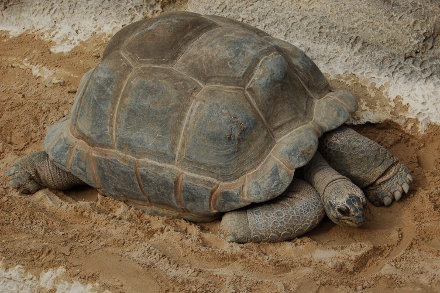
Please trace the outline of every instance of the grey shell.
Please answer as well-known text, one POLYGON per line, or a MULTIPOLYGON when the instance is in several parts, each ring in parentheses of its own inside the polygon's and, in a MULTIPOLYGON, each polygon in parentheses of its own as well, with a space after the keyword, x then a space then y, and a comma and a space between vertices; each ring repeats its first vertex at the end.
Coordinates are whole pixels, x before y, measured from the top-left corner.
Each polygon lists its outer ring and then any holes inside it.
POLYGON ((342 124, 357 107, 354 97, 344 92, 331 92, 328 83, 316 65, 298 48, 250 26, 226 18, 182 12, 164 14, 153 19, 139 21, 125 27, 114 36, 106 48, 101 63, 82 77, 70 120, 61 121, 49 128, 45 141, 45 150, 55 163, 105 194, 144 207, 165 209, 182 216, 208 216, 242 207, 254 202, 263 202, 280 195, 292 181, 294 170, 306 164, 316 151, 320 134, 342 124))

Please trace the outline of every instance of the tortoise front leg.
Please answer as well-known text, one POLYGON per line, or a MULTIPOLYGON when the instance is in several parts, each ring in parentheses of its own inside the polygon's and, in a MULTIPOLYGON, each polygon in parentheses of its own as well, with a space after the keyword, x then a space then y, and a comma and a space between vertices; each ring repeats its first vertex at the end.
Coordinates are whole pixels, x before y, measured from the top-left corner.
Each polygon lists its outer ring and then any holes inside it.
POLYGON ((393 200, 399 200, 403 194, 408 192, 410 184, 413 180, 407 167, 400 162, 391 152, 377 143, 363 136, 352 129, 345 127, 341 127, 333 131, 324 134, 320 141, 319 150, 333 168, 337 170, 342 174, 348 177, 357 185, 363 189, 367 197, 374 205, 378 206, 383 205, 387 206, 391 204, 393 200))
POLYGON ((276 242, 290 240, 296 237, 300 236, 316 227, 325 215, 324 209, 319 196, 316 190, 306 182, 299 179, 294 178, 289 188, 280 196, 270 201, 254 205, 246 209, 237 210, 226 213, 222 219, 219 230, 220 237, 229 242, 236 242, 240 243, 253 242, 276 242))
POLYGON ((58 190, 64 190, 79 185, 86 185, 82 181, 70 173, 61 169, 52 162, 44 151, 39 151, 41 152, 32 153, 19 160, 17 163, 8 170, 8 175, 12 177, 11 182, 11 186, 16 189, 21 193, 26 194, 32 194, 45 187, 58 190))

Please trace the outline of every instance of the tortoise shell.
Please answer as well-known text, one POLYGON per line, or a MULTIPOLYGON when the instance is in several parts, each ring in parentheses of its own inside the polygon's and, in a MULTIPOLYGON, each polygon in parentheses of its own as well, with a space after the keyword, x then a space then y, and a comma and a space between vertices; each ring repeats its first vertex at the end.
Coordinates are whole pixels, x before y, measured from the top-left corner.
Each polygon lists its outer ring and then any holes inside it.
POLYGON ((56 164, 108 195, 150 210, 165 210, 174 215, 197 219, 201 219, 258 202, 266 201, 279 195, 286 189, 292 180, 295 169, 306 164, 314 155, 321 134, 342 124, 357 107, 353 96, 344 92, 332 92, 327 81, 314 63, 298 48, 250 26, 225 18, 185 12, 166 13, 156 18, 136 22, 125 27, 112 38, 105 50, 101 63, 82 77, 77 93, 70 120, 61 121, 49 128, 45 141, 45 150, 56 164))

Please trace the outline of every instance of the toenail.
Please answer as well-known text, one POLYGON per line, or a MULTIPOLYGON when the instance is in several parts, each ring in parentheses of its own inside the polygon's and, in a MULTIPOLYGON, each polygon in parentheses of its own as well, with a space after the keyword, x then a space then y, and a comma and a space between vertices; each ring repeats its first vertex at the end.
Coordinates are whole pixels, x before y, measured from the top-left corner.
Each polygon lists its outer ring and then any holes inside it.
POLYGON ((403 189, 405 193, 408 193, 409 189, 409 185, 406 183, 405 182, 402 186, 403 189))
POLYGON ((387 196, 387 198, 386 196, 383 200, 385 206, 389 206, 391 204, 392 200, 391 198, 387 196))
POLYGON ((225 240, 228 242, 233 242, 234 241, 233 237, 229 235, 230 236, 227 236, 225 240))
POLYGON ((394 193, 394 197, 396 201, 399 201, 402 195, 403 194, 399 191, 395 191, 394 193))

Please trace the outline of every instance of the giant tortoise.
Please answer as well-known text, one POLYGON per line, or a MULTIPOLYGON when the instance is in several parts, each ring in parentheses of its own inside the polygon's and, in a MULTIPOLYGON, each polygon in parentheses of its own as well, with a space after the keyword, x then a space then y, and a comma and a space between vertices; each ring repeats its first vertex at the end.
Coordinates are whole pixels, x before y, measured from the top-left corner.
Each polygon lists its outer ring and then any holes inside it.
POLYGON ((357 108, 356 99, 346 91, 332 89, 316 65, 298 48, 249 25, 222 17, 183 12, 174 12, 128 25, 115 34, 105 49, 101 63, 82 76, 70 118, 62 120, 49 128, 44 143, 44 151, 29 154, 8 170, 13 186, 23 193, 33 193, 44 187, 61 190, 81 184, 93 186, 101 193, 126 202, 153 214, 180 217, 193 221, 209 221, 224 215, 218 232, 228 241, 243 242, 277 241, 288 240, 303 234, 316 226, 325 214, 338 225, 359 226, 365 221, 366 197, 375 205, 389 205, 407 192, 412 178, 407 169, 387 150, 369 139, 342 125, 357 108), (300 168, 300 176, 294 177, 294 171, 300 168))

